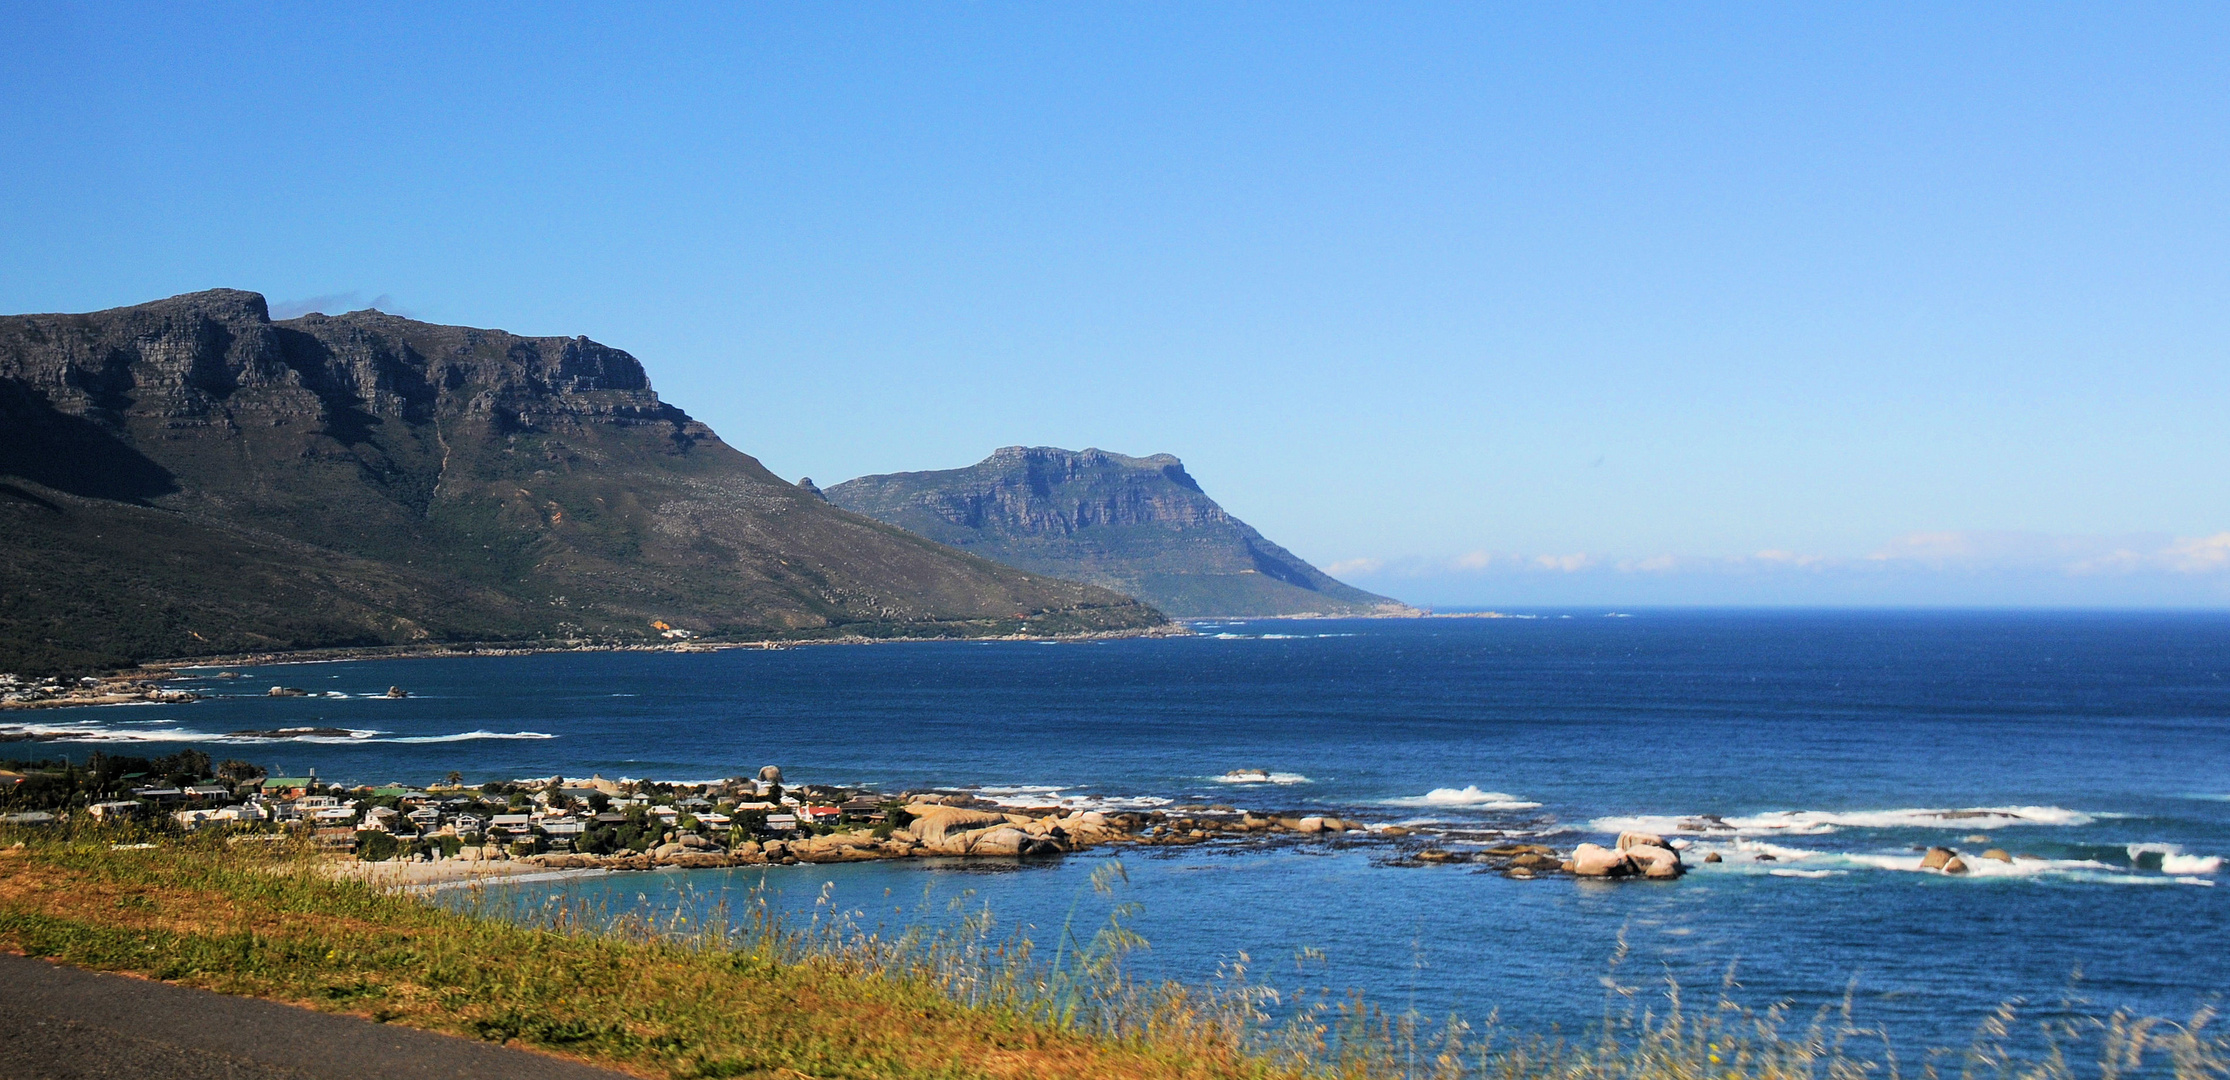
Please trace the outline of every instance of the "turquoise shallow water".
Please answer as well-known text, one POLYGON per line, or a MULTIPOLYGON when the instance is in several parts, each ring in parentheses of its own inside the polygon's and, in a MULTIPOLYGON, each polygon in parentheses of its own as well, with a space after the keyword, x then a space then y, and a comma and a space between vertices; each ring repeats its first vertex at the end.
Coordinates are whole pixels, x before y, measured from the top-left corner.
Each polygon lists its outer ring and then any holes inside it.
MULTIPOLYGON (((1685 832, 1692 862, 1714 849, 1728 860, 1670 884, 1512 881, 1463 866, 1389 867, 1383 848, 1333 843, 1121 853, 1151 949, 1136 961, 1151 973, 1201 980, 1243 951, 1275 983, 1360 987, 1392 1005, 1572 1028, 1601 1013, 1604 969, 1622 934, 1633 948, 1620 977, 1712 987, 1734 962, 1746 1001, 1828 1002, 1855 981, 1860 1009, 1914 1044, 1964 1044, 1987 1009, 2008 998, 2055 1001, 2072 985, 2094 1002, 2180 1016, 2230 985, 2230 681, 2230 615, 1648 612, 1502 620, 1271 621, 1205 626, 1199 638, 1081 644, 945 643, 686 655, 601 654, 275 666, 204 684, 225 697, 185 706, 116 708, 40 719, 90 742, 184 744, 340 779, 428 781, 455 767, 474 779, 556 774, 705 779, 778 763, 796 780, 883 786, 978 785, 1004 799, 1114 805, 1215 802, 1270 810, 1316 808, 1470 837, 1535 836, 1563 846, 1637 826, 1685 832), (1917 847, 1933 843, 2035 856, 1960 879, 1916 871, 1917 847), (224 733, 310 724, 356 729, 349 739, 273 742, 224 733), (1235 786, 1214 779, 1233 768, 1271 769, 1283 782, 1235 786), (273 682, 349 696, 294 699, 251 697, 273 682), (1297 975, 1290 957, 1307 947, 1326 959, 1297 975), (393 683, 417 695, 401 702, 369 698, 393 683)), ((871 924, 965 892, 1012 922, 1057 927, 1107 853, 1023 866, 879 864, 616 876, 548 886, 613 909, 767 886, 781 904, 808 909, 824 887, 871 924)))

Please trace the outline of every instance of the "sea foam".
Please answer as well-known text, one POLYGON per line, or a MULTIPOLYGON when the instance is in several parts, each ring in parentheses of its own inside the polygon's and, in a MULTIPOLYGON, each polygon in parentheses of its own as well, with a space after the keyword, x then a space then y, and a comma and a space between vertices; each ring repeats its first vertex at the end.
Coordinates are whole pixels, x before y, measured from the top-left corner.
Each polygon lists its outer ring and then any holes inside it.
POLYGON ((2172 876, 2193 876, 2214 874, 2221 869, 2224 861, 2222 857, 2190 854, 2184 852, 2180 845, 2167 843, 2139 843, 2128 845, 2126 849, 2132 864, 2142 867, 2145 855, 2158 855, 2160 859, 2159 871, 2172 876))
POLYGON ((1732 816, 1702 815, 1638 815, 1597 818, 1590 823, 1597 831, 1611 833, 1631 831, 1712 836, 1821 835, 1844 829, 1916 828, 1981 831, 2019 826, 2083 826, 2095 821, 2094 815, 2052 805, 1966 808, 1911 808, 1871 811, 1796 810, 1732 816))
POLYGON ((1243 770, 1236 770, 1232 772, 1209 778, 1218 783, 1240 785, 1271 784, 1284 785, 1313 783, 1311 778, 1300 773, 1268 771, 1259 773, 1243 770))
POLYGON ((1502 792, 1485 791, 1473 785, 1462 788, 1435 788, 1421 796, 1398 798, 1384 800, 1384 805, 1423 808, 1448 808, 1482 810, 1516 810, 1537 808, 1542 804, 1502 792))
POLYGON ((1052 785, 1004 785, 975 788, 977 796, 998 805, 1013 807, 1057 806, 1071 811, 1090 810, 1113 811, 1136 810, 1150 810, 1171 804, 1171 799, 1151 796, 1102 795, 1075 793, 1069 788, 1052 785))

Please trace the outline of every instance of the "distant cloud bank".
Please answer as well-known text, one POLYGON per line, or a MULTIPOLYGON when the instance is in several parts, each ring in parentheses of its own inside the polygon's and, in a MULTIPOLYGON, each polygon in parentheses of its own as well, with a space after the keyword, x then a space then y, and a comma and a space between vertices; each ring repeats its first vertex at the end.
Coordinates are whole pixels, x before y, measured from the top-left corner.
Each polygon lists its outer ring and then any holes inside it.
POLYGON ((2077 536, 2018 532, 1936 531, 1904 534, 1861 556, 1770 549, 1734 556, 1498 552, 1482 549, 1447 557, 1396 559, 1354 558, 1329 564, 1334 575, 1415 603, 1451 605, 1585 603, 2023 605, 2230 607, 2230 531, 2192 538, 2163 535, 2077 536))

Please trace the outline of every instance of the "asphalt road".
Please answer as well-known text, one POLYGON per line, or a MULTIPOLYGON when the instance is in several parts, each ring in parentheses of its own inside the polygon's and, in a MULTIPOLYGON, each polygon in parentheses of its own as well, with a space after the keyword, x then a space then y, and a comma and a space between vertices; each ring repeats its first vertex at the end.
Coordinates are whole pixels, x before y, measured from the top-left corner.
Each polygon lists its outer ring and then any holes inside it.
POLYGON ((419 1080, 615 1080, 620 1074, 515 1049, 264 1001, 65 967, 26 957, 0 955, 0 1080, 419 1080))

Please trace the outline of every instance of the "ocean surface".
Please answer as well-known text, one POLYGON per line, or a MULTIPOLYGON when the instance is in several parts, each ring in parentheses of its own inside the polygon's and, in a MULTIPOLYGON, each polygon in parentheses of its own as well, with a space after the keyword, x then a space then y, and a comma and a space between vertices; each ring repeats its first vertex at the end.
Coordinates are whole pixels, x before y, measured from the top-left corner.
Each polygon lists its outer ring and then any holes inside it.
POLYGON ((1515 881, 1471 866, 1391 866, 1392 846, 1341 841, 1097 852, 1032 863, 900 863, 616 875, 514 887, 527 904, 558 894, 618 910, 741 896, 762 885, 784 906, 809 911, 825 890, 866 924, 940 918, 955 897, 1048 940, 1071 913, 1087 933, 1107 910, 1087 878, 1119 858, 1150 949, 1132 958, 1141 973, 1205 982, 1244 953, 1254 978, 1279 987, 1360 988, 1388 1007, 1576 1032, 1603 1013, 1608 980, 1651 1002, 1669 976, 1707 997, 1733 965, 1739 1001, 1810 1009, 1852 993, 1861 1019, 1886 1025, 1902 1048, 1967 1045, 1987 1012, 2008 999, 2044 1005, 2068 998, 2182 1018, 2230 986, 2230 614, 1587 612, 1494 619, 1246 621, 1199 625, 1195 638, 1073 643, 913 643, 700 654, 581 654, 300 664, 201 672, 210 701, 39 714, 37 725, 78 736, 10 751, 160 753, 185 744, 331 780, 430 782, 455 769, 473 781, 554 775, 706 780, 779 764, 792 782, 980 789, 1018 804, 1135 807, 1218 804, 1265 810, 1309 809, 1422 827, 1451 847, 1537 837, 1562 848, 1639 827, 1682 836, 1694 872, 1678 882, 1515 881), (1975 873, 1958 879, 1917 869, 1931 843, 1968 851, 1975 873), (350 728, 347 738, 274 740, 225 733, 302 726, 350 728), (259 697, 274 683, 339 697, 259 697), (1268 769, 1271 783, 1222 783, 1221 774, 1268 769), (1972 857, 1989 847, 2029 856, 2011 865, 1972 857))

